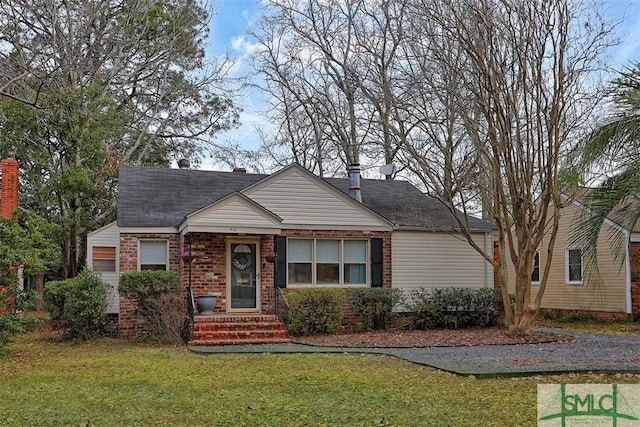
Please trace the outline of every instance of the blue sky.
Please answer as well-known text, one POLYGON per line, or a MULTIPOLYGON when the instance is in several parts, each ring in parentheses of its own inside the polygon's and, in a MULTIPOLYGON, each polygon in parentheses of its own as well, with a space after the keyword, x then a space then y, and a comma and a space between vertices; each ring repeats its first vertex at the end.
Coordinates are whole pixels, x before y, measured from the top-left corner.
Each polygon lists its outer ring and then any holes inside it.
MULTIPOLYGON (((234 71, 240 74, 248 70, 249 59, 253 46, 250 38, 246 36, 246 30, 251 28, 253 24, 259 17, 261 6, 261 0, 213 0, 215 13, 211 23, 211 30, 209 42, 209 54, 216 56, 229 52, 235 63, 234 71)), ((640 61, 640 0, 635 1, 621 0, 604 0, 605 13, 615 20, 625 18, 624 22, 618 26, 617 31, 621 39, 621 44, 610 51, 611 63, 621 66, 640 61)), ((218 137, 219 142, 228 141, 239 143, 246 148, 258 148, 259 142, 255 127, 263 123, 264 119, 259 115, 260 101, 254 93, 246 92, 237 100, 243 109, 241 116, 241 127, 218 137)), ((221 167, 204 162, 202 168, 207 169, 221 167)))

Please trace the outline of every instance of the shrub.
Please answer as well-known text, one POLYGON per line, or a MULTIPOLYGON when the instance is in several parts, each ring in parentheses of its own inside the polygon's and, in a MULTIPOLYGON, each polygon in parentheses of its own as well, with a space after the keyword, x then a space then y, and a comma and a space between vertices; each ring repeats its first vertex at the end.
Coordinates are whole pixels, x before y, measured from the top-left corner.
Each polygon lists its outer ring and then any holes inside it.
POLYGON ((394 317, 393 308, 403 301, 403 294, 399 289, 383 288, 361 288, 351 290, 347 293, 349 302, 355 314, 359 316, 361 323, 361 328, 364 330, 375 329, 373 330, 386 329, 390 326, 391 322, 394 317))
POLYGON ((64 330, 66 336, 70 338, 89 339, 102 333, 105 320, 106 294, 106 286, 94 272, 86 271, 74 278, 63 281, 53 281, 46 284, 43 296, 45 307, 49 312, 54 327, 64 330))
POLYGON ((566 314, 565 314, 558 318, 557 320, 562 323, 576 323, 583 322, 591 320, 595 320, 593 316, 589 316, 581 313, 575 312, 571 312, 566 314))
POLYGON ((33 290, 28 291, 26 290, 18 290, 16 297, 16 304, 17 310, 21 312, 25 312, 34 308, 36 301, 38 297, 38 293, 33 290))
POLYGON ((500 291, 488 288, 472 289, 456 287, 458 288, 441 288, 430 290, 416 290, 413 295, 414 304, 412 308, 415 329, 424 329, 432 325, 443 328, 451 328, 482 326, 480 327, 495 325, 498 318, 503 310, 500 291))
POLYGON ((172 271, 143 271, 139 272, 128 272, 121 275, 119 287, 120 293, 126 298, 131 300, 136 306, 136 314, 144 320, 150 338, 165 342, 177 344, 184 341, 184 334, 188 321, 184 295, 181 288, 179 275, 172 271))
POLYGON ((308 335, 318 333, 327 333, 336 331, 340 325, 344 315, 344 306, 346 303, 346 297, 344 289, 301 289, 287 294, 287 298, 289 302, 289 310, 288 314, 289 324, 289 329, 293 334, 300 335, 308 335))

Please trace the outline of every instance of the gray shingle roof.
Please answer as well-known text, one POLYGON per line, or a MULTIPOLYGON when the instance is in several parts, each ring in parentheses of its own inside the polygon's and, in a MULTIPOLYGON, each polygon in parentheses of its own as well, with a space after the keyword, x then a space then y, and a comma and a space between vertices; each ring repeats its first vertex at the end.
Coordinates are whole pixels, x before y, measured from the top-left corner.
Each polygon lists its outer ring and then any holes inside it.
MULTIPOLYGON (((177 226, 187 215, 212 203, 227 195, 241 190, 267 177, 269 175, 242 173, 124 166, 120 168, 118 190, 118 225, 122 227, 154 227, 177 226)), ((457 228, 457 223, 452 215, 440 201, 425 195, 408 182, 396 180, 379 180, 361 179, 363 204, 370 209, 400 228, 439 230, 451 230, 457 228)), ((346 194, 349 188, 349 179, 328 178, 324 180, 346 194)), ((470 218, 471 229, 480 230, 492 230, 493 224, 476 218, 470 218)))

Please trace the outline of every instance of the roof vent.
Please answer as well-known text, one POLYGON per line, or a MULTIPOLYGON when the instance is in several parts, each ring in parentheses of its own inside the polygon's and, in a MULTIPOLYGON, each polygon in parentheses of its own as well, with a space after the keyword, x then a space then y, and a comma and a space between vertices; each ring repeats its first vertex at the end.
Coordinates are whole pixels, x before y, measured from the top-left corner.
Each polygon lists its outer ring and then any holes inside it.
POLYGON ((234 167, 233 170, 234 173, 246 173, 246 168, 238 167, 234 167))
POLYGON ((189 169, 190 167, 190 161, 187 159, 182 159, 178 160, 178 167, 181 169, 189 169))
POLYGON ((350 186, 349 191, 349 195, 356 200, 362 204, 361 186, 360 181, 360 164, 350 164, 347 168, 350 186))

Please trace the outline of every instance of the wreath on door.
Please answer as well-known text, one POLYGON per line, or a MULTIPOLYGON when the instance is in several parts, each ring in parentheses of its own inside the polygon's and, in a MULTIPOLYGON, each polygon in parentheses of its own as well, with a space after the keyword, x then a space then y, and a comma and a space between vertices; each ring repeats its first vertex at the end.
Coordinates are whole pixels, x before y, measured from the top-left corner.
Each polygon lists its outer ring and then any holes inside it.
POLYGON ((236 248, 237 253, 236 251, 233 256, 232 262, 234 267, 238 270, 242 271, 247 269, 251 265, 252 259, 250 249, 248 254, 246 251, 247 248, 245 244, 236 248), (237 250, 246 249, 241 252, 237 250))

